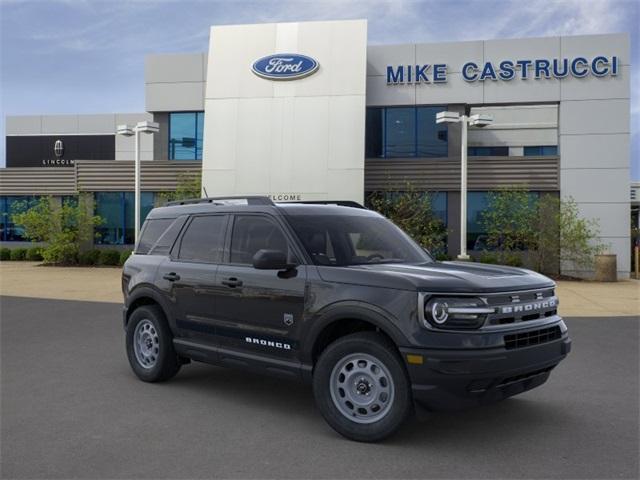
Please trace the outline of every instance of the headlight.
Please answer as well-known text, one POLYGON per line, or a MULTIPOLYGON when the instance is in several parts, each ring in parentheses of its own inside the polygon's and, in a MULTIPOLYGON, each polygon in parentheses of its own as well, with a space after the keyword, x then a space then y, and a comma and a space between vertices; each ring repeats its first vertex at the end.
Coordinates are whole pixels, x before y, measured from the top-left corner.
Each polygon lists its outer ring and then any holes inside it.
POLYGON ((421 320, 424 326, 428 328, 432 327, 446 329, 466 329, 479 328, 484 322, 488 314, 496 312, 494 308, 488 307, 482 299, 471 297, 467 298, 445 297, 436 297, 428 300, 424 305, 424 316, 421 320))

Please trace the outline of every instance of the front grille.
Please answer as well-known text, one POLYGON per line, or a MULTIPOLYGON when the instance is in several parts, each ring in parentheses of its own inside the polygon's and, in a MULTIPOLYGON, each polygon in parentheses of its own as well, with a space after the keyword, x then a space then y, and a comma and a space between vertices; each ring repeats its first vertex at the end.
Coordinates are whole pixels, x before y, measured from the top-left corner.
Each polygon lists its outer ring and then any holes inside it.
POLYGON ((561 331, 559 326, 555 326, 553 327, 507 335, 504 336, 505 348, 509 350, 514 349, 537 345, 550 342, 561 337, 561 331))
POLYGON ((496 312, 489 315, 487 319, 487 325, 504 325, 541 319, 555 315, 557 315, 557 299, 553 288, 548 288, 539 290, 509 293, 494 295, 487 295, 486 299, 488 306, 496 306, 496 312), (534 304, 538 302, 542 303, 555 297, 555 303, 541 308, 524 310, 524 308, 518 309, 518 307, 534 304), (513 307, 512 311, 508 312, 501 311, 505 307, 513 307))

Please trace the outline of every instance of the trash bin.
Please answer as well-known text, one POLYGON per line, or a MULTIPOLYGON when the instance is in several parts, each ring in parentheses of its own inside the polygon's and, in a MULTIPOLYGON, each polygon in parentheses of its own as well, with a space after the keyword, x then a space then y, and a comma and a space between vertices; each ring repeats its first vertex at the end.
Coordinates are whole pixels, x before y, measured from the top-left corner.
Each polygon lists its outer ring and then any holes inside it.
POLYGON ((595 256, 595 281, 608 282, 613 282, 617 281, 617 259, 616 254, 600 254, 595 256))

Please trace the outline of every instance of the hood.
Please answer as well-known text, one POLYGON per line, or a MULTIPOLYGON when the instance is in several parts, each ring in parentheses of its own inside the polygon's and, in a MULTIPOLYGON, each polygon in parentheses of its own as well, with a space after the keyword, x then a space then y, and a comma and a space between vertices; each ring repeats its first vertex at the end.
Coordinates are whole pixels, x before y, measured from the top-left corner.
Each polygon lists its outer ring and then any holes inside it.
POLYGON ((318 267, 321 277, 326 281, 363 285, 377 287, 436 292, 471 293, 484 293, 533 289, 553 286, 554 282, 541 274, 525 269, 503 266, 465 262, 435 262, 422 264, 375 264, 344 267, 318 267))

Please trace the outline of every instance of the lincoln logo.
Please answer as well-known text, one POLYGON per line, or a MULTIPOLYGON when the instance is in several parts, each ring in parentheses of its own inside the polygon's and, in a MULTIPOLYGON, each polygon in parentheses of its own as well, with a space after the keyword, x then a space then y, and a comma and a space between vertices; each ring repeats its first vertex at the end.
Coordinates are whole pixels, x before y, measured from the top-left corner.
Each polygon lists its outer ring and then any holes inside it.
POLYGON ((274 80, 292 80, 302 78, 310 75, 314 73, 318 70, 319 66, 318 62, 312 58, 304 55, 294 54, 277 54, 260 58, 252 64, 252 69, 253 73, 262 78, 274 80))
POLYGON ((63 156, 64 152, 64 146, 63 141, 59 139, 55 141, 54 146, 54 152, 55 156, 59 159, 63 156))

